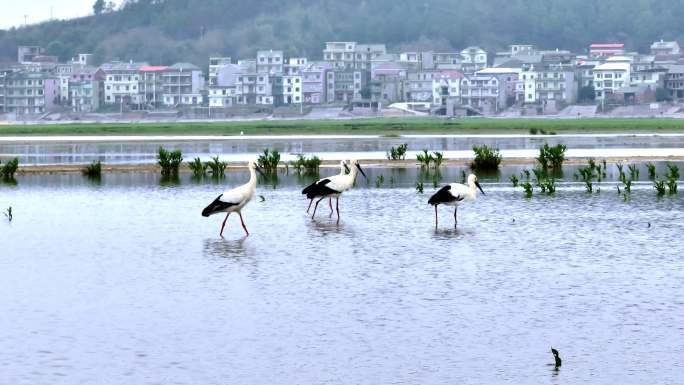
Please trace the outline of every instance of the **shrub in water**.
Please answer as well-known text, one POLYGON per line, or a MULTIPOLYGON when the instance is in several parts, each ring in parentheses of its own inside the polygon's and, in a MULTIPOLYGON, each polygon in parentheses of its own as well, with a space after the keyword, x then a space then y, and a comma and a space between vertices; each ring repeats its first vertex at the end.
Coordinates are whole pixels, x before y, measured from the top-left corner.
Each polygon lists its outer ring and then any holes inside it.
POLYGON ((430 164, 432 163, 433 159, 432 155, 430 154, 429 153, 427 149, 424 149, 422 154, 420 153, 416 155, 416 159, 420 164, 422 168, 429 168, 430 164))
POLYGON ((158 154, 158 163, 161 168, 161 174, 164 176, 178 175, 178 171, 183 159, 181 150, 169 151, 161 147, 159 147, 158 154))
POLYGON ((391 149, 387 152, 387 156, 388 160, 404 160, 408 148, 407 144, 402 144, 397 147, 391 147, 391 149))
POLYGON ((192 161, 187 163, 192 172, 194 177, 202 178, 204 175, 205 177, 207 165, 201 161, 199 157, 197 157, 192 161))
POLYGON ((656 167, 655 165, 651 163, 647 163, 646 166, 648 170, 649 178, 650 180, 654 180, 656 177, 656 167))
POLYGON ((518 187, 519 182, 519 178, 514 174, 512 175, 511 175, 509 179, 511 182, 514 188, 517 187, 518 187))
POLYGON ((205 166, 211 173, 214 178, 221 178, 225 176, 226 163, 220 161, 218 156, 216 156, 211 158, 211 161, 207 162, 205 166))
POLYGON ((552 168, 555 170, 560 170, 565 159, 566 146, 562 143, 552 147, 545 143, 540 149, 540 154, 537 160, 543 168, 552 168))
POLYGON ((276 173, 278 165, 280 161, 280 153, 276 150, 271 151, 268 149, 264 149, 262 155, 260 155, 257 161, 258 166, 268 173, 276 173))
POLYGON ((321 160, 317 156, 313 156, 310 158, 304 157, 306 156, 299 154, 296 161, 291 162, 292 166, 300 173, 303 171, 310 174, 315 174, 318 172, 321 162, 321 160))
POLYGON ((376 188, 379 188, 384 182, 384 176, 381 174, 376 177, 376 181, 375 182, 376 188))
POLYGON ((417 193, 422 194, 423 194, 424 190, 424 183, 422 181, 418 181, 416 185, 416 189, 417 193))
POLYGON ((93 161, 91 164, 86 166, 82 171, 82 173, 86 176, 90 178, 97 178, 101 177, 101 162, 99 161, 93 161))
POLYGON ((3 166, 0 163, 0 174, 2 174, 3 178, 8 179, 13 179, 15 174, 18 169, 19 162, 18 158, 15 158, 9 161, 3 166))
POLYGON ((481 146, 476 146, 472 148, 475 154, 475 157, 471 165, 471 169, 478 171, 497 171, 501 162, 502 158, 498 149, 496 148, 491 148, 485 145, 481 146))
POLYGON ((657 192, 657 195, 660 196, 664 195, 666 190, 665 183, 666 182, 662 181, 654 180, 653 183, 654 183, 654 187, 657 192))
POLYGON ((630 179, 633 181, 635 181, 639 180, 640 171, 637 165, 635 164, 631 164, 633 165, 629 165, 628 167, 630 174, 630 179))

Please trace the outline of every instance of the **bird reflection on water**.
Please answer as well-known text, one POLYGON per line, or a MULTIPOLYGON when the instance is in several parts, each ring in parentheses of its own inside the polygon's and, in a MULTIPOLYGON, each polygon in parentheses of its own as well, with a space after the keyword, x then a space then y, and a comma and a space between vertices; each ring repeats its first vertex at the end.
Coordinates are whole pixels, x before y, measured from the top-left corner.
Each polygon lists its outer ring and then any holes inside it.
POLYGON ((247 235, 238 239, 232 240, 221 238, 213 238, 205 239, 203 249, 204 255, 209 256, 223 258, 240 258, 248 256, 248 250, 246 246, 247 235))

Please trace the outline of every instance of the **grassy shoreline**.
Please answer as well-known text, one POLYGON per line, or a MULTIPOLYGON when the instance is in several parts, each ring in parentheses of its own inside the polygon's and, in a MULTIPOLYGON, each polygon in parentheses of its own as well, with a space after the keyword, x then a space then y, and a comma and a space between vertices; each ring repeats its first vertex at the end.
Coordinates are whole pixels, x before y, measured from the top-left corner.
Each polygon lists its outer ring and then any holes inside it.
POLYGON ((379 118, 375 119, 329 120, 269 120, 224 122, 174 123, 85 123, 30 125, 0 125, 0 136, 11 136, 128 135, 219 135, 230 136, 243 134, 247 135, 340 134, 360 134, 393 136, 405 134, 513 134, 548 133, 553 134, 598 133, 684 133, 684 119, 620 119, 598 118, 576 119, 494 119, 480 118, 472 119, 410 118, 379 118))

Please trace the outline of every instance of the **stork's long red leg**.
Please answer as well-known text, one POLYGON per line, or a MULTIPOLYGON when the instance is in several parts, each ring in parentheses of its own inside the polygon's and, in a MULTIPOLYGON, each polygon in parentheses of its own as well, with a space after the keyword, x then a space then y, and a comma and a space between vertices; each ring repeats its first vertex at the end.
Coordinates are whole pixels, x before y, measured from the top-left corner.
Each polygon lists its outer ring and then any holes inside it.
POLYGON ((311 201, 310 202, 306 212, 308 214, 310 210, 310 208, 313 202, 313 198, 309 200, 311 201))
POLYGON ((438 225, 438 218, 437 205, 433 206, 435 207, 435 226, 437 229, 438 225))
POLYGON ((220 232, 220 236, 223 237, 223 233, 226 223, 227 220, 230 214, 231 213, 227 213, 227 214, 222 224, 220 232))
POLYGON ((339 204, 339 195, 336 199, 336 206, 338 223, 340 219, 339 204))
POLYGON ((244 222, 243 218, 240 211, 239 213, 238 211, 238 215, 239 214, 242 226, 248 236, 250 235, 248 230, 244 222))
POLYGON ((324 197, 320 198, 320 199, 316 201, 316 203, 314 207, 314 211, 312 215, 312 220, 315 216, 315 212, 316 214, 317 207, 320 202, 320 201, 324 199, 324 197))
POLYGON ((334 212, 332 204, 332 199, 333 198, 329 197, 329 201, 330 213, 329 218, 331 218, 334 212))

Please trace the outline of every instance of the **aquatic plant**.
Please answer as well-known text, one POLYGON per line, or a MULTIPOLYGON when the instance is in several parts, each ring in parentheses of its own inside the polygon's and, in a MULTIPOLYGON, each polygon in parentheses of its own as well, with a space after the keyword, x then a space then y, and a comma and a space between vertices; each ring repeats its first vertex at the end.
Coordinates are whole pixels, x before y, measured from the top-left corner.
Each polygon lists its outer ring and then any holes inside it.
POLYGON ((421 168, 429 168, 431 163, 433 162, 433 156, 429 153, 427 149, 424 149, 422 154, 420 153, 416 155, 416 159, 420 164, 421 168))
POLYGON ((618 170, 619 175, 618 176, 618 180, 625 182, 626 176, 623 169, 624 167, 624 165, 620 163, 617 163, 616 166, 618 170))
POLYGON ((656 171, 656 166, 652 163, 648 162, 646 165, 648 171, 649 177, 649 179, 653 181, 656 177, 657 176, 656 171))
POLYGON ((473 146, 473 152, 475 153, 475 157, 471 165, 471 169, 478 171, 497 171, 502 160, 502 156, 501 156, 498 148, 492 148, 485 145, 481 146, 473 146))
POLYGON ((389 151, 387 153, 387 159, 390 160, 405 160, 406 153, 408 149, 408 144, 404 143, 395 148, 396 147, 391 147, 389 151))
POLYGON ((8 162, 3 166, 0 161, 0 173, 4 179, 10 180, 14 178, 14 174, 17 172, 19 163, 18 157, 17 159, 16 157, 8 162))
POLYGON ((655 190, 657 191, 657 195, 660 196, 664 195, 666 191, 665 182, 666 181, 658 180, 654 180, 653 182, 655 190))
POLYGON ((533 193, 533 188, 532 184, 528 181, 526 181, 521 184, 522 188, 523 187, 526 197, 531 197, 533 193))
POLYGON ((433 164, 436 169, 440 167, 443 162, 443 153, 441 152, 434 152, 433 160, 433 164))
POLYGON ((11 206, 7 208, 5 212, 3 212, 4 216, 6 217, 9 222, 12 222, 13 218, 13 211, 11 206))
POLYGON ((424 190, 424 183, 421 181, 420 181, 416 183, 416 190, 418 194, 423 194, 424 190))
POLYGON ((218 156, 215 156, 210 159, 212 160, 205 163, 205 170, 208 169, 211 173, 213 178, 220 178, 224 177, 227 164, 224 162, 220 161, 218 156))
POLYGON ((292 167, 299 173, 303 172, 310 174, 314 174, 318 173, 321 162, 320 158, 316 156, 312 156, 310 159, 305 156, 299 153, 296 160, 291 163, 292 167))
POLYGON ((633 181, 639 181, 640 171, 637 165, 635 164, 631 164, 633 165, 628 165, 628 167, 630 175, 630 179, 633 181))
POLYGON ((169 151, 161 147, 159 147, 157 159, 158 163, 161 168, 161 173, 163 176, 178 175, 178 171, 179 167, 183 159, 181 150, 169 151))
POLYGON ((559 144, 553 147, 548 145, 546 142, 540 149, 539 157, 536 158, 537 160, 543 168, 551 168, 555 170, 560 170, 565 159, 566 146, 563 144, 559 144))
POLYGON ((100 178, 101 176, 101 170, 102 166, 100 161, 93 161, 92 163, 88 165, 83 169, 82 170, 83 175, 84 175, 89 178, 100 178))
POLYGON ((512 175, 511 175, 509 179, 511 182, 514 188, 517 187, 518 187, 519 182, 519 178, 514 174, 512 175))
POLYGON ((677 181, 674 179, 668 179, 667 184, 669 194, 677 194, 677 181))
POLYGON ((257 161, 257 165, 267 173, 275 173, 281 158, 280 153, 276 150, 272 151, 268 149, 264 149, 263 154, 259 156, 257 161))
POLYGON ((190 168, 192 172, 194 177, 199 178, 200 178, 206 175, 207 164, 203 163, 199 157, 197 157, 192 161, 187 163, 188 167, 190 168))
POLYGON ((376 177, 376 181, 375 182, 376 188, 380 188, 384 182, 384 176, 381 174, 376 177))
POLYGON ((669 163, 667 165, 668 171, 667 178, 669 179, 673 179, 678 180, 680 177, 679 167, 676 165, 669 163))
POLYGON ((461 170, 461 174, 460 172, 461 178, 461 183, 464 184, 466 183, 467 179, 467 174, 465 170, 461 170))
POLYGON ((548 194, 554 194, 556 191, 556 183, 554 178, 550 178, 548 177, 541 181, 540 185, 542 192, 546 192, 548 194))

